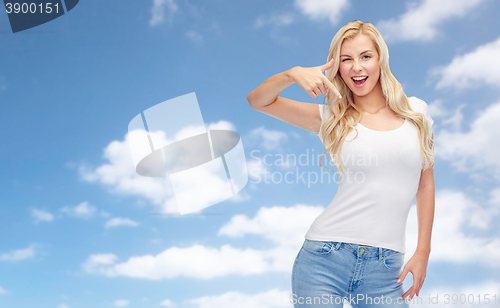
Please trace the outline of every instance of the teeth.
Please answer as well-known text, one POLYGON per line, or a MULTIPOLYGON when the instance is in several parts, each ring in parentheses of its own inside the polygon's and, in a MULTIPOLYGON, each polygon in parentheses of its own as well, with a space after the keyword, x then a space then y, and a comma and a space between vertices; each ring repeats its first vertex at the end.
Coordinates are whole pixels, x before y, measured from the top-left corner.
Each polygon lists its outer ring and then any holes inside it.
POLYGON ((368 77, 353 77, 354 80, 358 81, 366 79, 368 77))

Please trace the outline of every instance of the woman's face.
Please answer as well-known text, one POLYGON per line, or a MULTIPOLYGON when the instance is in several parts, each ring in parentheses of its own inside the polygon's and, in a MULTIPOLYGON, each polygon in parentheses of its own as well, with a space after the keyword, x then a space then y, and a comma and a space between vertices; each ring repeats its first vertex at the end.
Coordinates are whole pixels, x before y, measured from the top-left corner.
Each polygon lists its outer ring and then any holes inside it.
POLYGON ((368 95, 378 85, 380 73, 379 56, 375 47, 375 46, 369 36, 363 34, 359 34, 352 39, 345 39, 341 46, 340 54, 339 71, 342 78, 356 97, 356 96, 360 97, 368 95))

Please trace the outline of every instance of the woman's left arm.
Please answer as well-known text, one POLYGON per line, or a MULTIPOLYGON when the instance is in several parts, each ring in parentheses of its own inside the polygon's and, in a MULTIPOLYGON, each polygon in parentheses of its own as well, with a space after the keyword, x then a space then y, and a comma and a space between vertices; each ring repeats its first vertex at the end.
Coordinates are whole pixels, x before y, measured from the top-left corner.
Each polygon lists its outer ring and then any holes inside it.
POLYGON ((413 276, 413 286, 403 294, 403 298, 409 295, 412 300, 415 294, 419 297, 419 292, 426 276, 426 272, 429 256, 431 249, 431 235, 434 216, 435 200, 435 191, 433 167, 431 167, 421 172, 421 175, 418 190, 416 194, 416 199, 418 223, 418 241, 416 250, 413 256, 406 264, 398 280, 398 283, 402 282, 405 278, 408 272, 411 272, 413 276))

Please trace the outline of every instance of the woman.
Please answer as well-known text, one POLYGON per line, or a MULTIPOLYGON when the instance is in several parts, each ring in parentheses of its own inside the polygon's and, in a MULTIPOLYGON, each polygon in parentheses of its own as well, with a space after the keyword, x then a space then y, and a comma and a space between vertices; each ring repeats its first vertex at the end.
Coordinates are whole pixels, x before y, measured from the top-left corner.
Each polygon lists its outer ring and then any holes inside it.
POLYGON ((355 307, 380 307, 409 306, 407 300, 419 295, 425 277, 431 245, 431 235, 434 212, 434 187, 433 168, 434 160, 432 126, 433 122, 426 103, 418 98, 406 96, 400 84, 391 73, 388 62, 388 49, 380 34, 372 24, 354 20, 341 28, 332 40, 327 63, 317 67, 306 68, 298 66, 271 77, 250 93, 247 98, 252 108, 294 125, 318 134, 330 155, 339 172, 339 188, 334 198, 322 214, 317 217, 309 229, 293 266, 291 302, 297 307, 342 307, 342 298, 355 307), (415 253, 404 266, 406 222, 409 210, 416 197, 418 219, 418 243, 415 253), (280 92, 295 82, 314 98, 326 94, 324 105, 300 102, 278 96, 280 92), (413 277, 413 286, 403 293, 402 283, 409 271, 413 277))

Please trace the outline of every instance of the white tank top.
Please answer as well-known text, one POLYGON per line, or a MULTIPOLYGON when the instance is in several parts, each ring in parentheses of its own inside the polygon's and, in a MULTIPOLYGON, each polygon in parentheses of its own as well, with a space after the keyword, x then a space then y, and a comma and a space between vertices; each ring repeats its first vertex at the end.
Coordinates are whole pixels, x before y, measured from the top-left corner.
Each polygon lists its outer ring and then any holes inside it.
MULTIPOLYGON (((416 195, 420 179, 422 162, 416 126, 406 118, 404 124, 396 129, 388 131, 378 131, 367 128, 361 124, 357 124, 358 136, 353 140, 356 135, 356 130, 351 131, 345 139, 341 152, 344 177, 335 176, 338 182, 338 191, 328 206, 314 221, 304 237, 310 240, 345 242, 386 248, 405 253, 405 238, 406 224, 410 208, 416 195)), ((412 109, 427 116, 433 125, 427 103, 415 97, 408 97, 412 109)), ((322 121, 326 120, 331 114, 326 104, 319 104, 322 121)), ((336 170, 335 166, 326 160, 323 164, 326 168, 336 170)))

